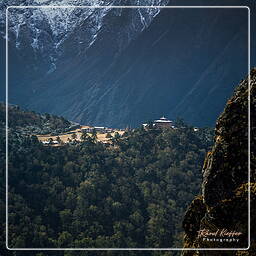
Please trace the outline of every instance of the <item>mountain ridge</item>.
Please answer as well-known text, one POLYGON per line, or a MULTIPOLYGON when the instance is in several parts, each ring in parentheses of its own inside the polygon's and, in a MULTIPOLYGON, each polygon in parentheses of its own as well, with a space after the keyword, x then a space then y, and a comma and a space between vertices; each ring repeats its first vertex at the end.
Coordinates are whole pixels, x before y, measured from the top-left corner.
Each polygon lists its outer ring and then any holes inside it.
MULTIPOLYGON (((151 21, 145 29, 139 9, 111 10, 102 18, 102 25, 89 48, 85 47, 85 43, 79 44, 80 40, 91 42, 86 36, 91 23, 87 21, 81 21, 80 25, 69 33, 69 39, 62 43, 61 50, 61 56, 52 62, 48 60, 51 52, 47 47, 51 48, 53 44, 51 40, 45 40, 45 50, 44 54, 47 58, 43 60, 29 45, 24 44, 24 51, 17 51, 15 44, 11 45, 9 51, 10 55, 9 96, 10 102, 41 112, 47 112, 64 116, 70 120, 91 125, 97 125, 112 126, 122 128, 127 126, 136 127, 143 121, 152 120, 164 114, 171 119, 182 118, 196 126, 212 126, 224 106, 225 102, 242 76, 247 73, 247 9, 232 10, 228 8, 215 10, 185 9, 163 9, 156 15, 152 14, 147 20, 151 21)), ((24 42, 28 41, 32 43, 30 33, 23 30, 24 42)), ((177 4, 177 1, 171 1, 169 5, 177 4)), ((5 85, 1 84, 1 93, 5 85)), ((216 0, 210 2, 216 4, 216 0)), ((145 13, 144 17, 150 16, 145 13)), ((128 1, 127 5, 133 3, 128 1)))

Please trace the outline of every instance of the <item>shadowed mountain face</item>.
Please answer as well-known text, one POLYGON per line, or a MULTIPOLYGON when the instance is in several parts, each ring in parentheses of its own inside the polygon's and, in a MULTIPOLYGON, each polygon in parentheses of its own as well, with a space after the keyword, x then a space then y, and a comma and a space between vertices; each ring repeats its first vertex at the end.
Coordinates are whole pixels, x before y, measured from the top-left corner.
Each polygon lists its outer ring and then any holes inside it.
MULTIPOLYGON (((87 13, 82 9, 71 14, 58 14, 62 19, 53 18, 48 14, 35 15, 36 9, 29 10, 26 14, 29 18, 22 20, 18 35, 14 27, 10 27, 9 72, 9 101, 41 112, 47 112, 62 115, 71 120, 86 124, 116 127, 134 126, 164 114, 171 118, 180 117, 197 126, 213 125, 234 87, 247 72, 247 62, 248 28, 247 9, 187 9, 177 8, 157 10, 153 9, 110 9, 104 11, 100 9, 87 13), (67 20, 68 26, 62 25, 67 20)), ((13 10, 13 17, 22 15, 13 10)), ((165 5, 168 1, 158 1, 159 4, 165 5)), ((120 4, 115 1, 108 4, 120 4)), ((175 5, 175 0, 169 3, 175 5)))

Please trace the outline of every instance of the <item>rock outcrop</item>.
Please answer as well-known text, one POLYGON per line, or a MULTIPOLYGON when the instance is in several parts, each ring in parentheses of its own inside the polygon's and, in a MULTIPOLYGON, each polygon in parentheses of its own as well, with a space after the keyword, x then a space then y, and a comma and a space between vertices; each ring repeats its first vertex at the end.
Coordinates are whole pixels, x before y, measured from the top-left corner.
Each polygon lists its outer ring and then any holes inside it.
POLYGON ((211 152, 207 153, 203 169, 202 196, 195 199, 189 207, 184 218, 183 225, 185 231, 184 242, 184 248, 250 248, 249 250, 231 251, 183 251, 182 256, 207 255, 256 255, 256 230, 252 227, 256 227, 256 188, 255 153, 256 139, 255 135, 256 123, 256 68, 251 71, 250 78, 250 131, 251 135, 250 144, 251 151, 250 162, 250 174, 248 171, 248 106, 248 93, 249 83, 248 78, 242 81, 235 91, 233 96, 228 102, 223 112, 217 121, 215 133, 215 142, 211 152), (250 185, 250 202, 251 206, 250 221, 250 227, 248 224, 248 197, 249 183, 250 185), (251 241, 248 240, 248 230, 252 231, 250 235, 251 241), (248 183, 249 173, 252 182, 248 183))

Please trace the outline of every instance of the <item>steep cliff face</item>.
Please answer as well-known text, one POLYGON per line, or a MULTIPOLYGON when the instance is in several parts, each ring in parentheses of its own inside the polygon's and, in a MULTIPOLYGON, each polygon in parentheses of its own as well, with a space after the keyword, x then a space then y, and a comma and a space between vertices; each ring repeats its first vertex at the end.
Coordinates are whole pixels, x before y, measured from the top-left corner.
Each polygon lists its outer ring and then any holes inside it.
MULTIPOLYGON (((228 101, 223 113, 220 116, 216 124, 215 139, 215 143, 212 150, 206 157, 203 169, 202 197, 197 197, 191 204, 187 211, 183 222, 183 226, 185 230, 184 247, 191 248, 247 248, 249 244, 248 237, 248 157, 248 79, 244 79, 237 88, 232 98, 228 101), (226 238, 233 239, 232 242, 227 240, 219 241, 218 238, 226 238), (238 232, 228 236, 226 232, 238 232)), ((256 124, 256 69, 251 70, 250 96, 251 118, 251 161, 250 165, 251 169, 251 201, 250 199, 251 207, 251 247, 249 251, 228 251, 224 252, 218 251, 183 252, 183 256, 192 255, 255 255, 256 251, 256 232, 255 228, 256 222, 256 174, 255 170, 256 156, 255 152, 256 140, 255 134, 256 124)))

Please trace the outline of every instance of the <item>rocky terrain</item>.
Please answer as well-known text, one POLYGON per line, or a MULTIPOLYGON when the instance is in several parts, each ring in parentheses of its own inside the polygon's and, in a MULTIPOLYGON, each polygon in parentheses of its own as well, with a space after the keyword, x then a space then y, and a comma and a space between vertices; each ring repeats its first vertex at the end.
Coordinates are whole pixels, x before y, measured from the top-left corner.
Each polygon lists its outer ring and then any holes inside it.
MULTIPOLYGON (((6 15, 5 11, 7 6, 14 6, 8 9, 8 35, 12 46, 24 56, 28 51, 34 53, 31 60, 32 62, 25 63, 30 68, 36 64, 46 64, 41 71, 50 74, 56 69, 58 59, 63 55, 68 55, 68 52, 73 51, 77 54, 86 51, 96 40, 101 30, 106 24, 105 17, 110 15, 119 16, 123 13, 120 9, 113 12, 112 8, 106 8, 111 5, 118 6, 124 4, 119 0, 96 0, 92 1, 84 0, 77 1, 71 0, 66 0, 54 1, 48 0, 44 1, 36 0, 28 1, 10 0, 1 2, 0 6, 0 10, 2 14, 0 20, 1 28, 0 33, 5 37, 5 23, 6 15), (69 40, 72 40, 72 44, 79 46, 75 49, 67 49, 70 45, 69 40), (66 6, 88 6, 88 8, 73 8, 66 6), (89 8, 91 6, 107 6, 104 8, 89 8), (37 6, 51 6, 51 8, 42 8, 37 6), (27 6, 33 6, 36 8, 24 8, 27 6), (15 6, 20 6, 20 8, 16 8, 15 6)), ((125 31, 125 33, 129 32, 126 42, 120 42, 120 47, 124 47, 135 36, 148 26, 161 9, 152 7, 151 9, 138 9, 133 12, 133 28, 127 28, 131 31, 125 31)), ((154 5, 165 5, 169 0, 152 0, 147 4, 154 5)), ((136 4, 141 5, 145 4, 144 1, 137 1, 136 4)), ((132 1, 129 5, 133 5, 132 1)))
MULTIPOLYGON (((251 169, 250 177, 251 203, 250 225, 251 229, 251 245, 248 239, 248 188, 249 190, 248 178, 248 79, 243 80, 237 88, 232 98, 228 101, 224 110, 217 121, 215 135, 215 143, 211 152, 209 152, 205 160, 203 171, 202 195, 194 199, 187 211, 183 223, 185 231, 184 247, 187 248, 246 248, 250 245, 250 251, 227 251, 223 252, 219 251, 191 251, 183 252, 183 256, 205 255, 209 256, 214 255, 255 255, 256 250, 255 231, 256 220, 255 216, 256 202, 256 196, 255 147, 256 143, 255 139, 256 101, 256 68, 251 71, 250 97, 251 117, 251 157, 250 165, 251 169), (222 242, 204 240, 199 231, 206 230, 210 232, 218 232, 223 229, 230 231, 236 231, 242 234, 235 236, 240 240, 233 242, 222 242)), ((216 238, 216 236, 210 235, 205 235, 209 238, 216 238)))

